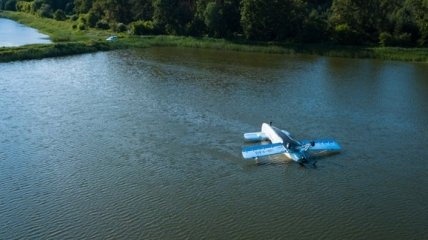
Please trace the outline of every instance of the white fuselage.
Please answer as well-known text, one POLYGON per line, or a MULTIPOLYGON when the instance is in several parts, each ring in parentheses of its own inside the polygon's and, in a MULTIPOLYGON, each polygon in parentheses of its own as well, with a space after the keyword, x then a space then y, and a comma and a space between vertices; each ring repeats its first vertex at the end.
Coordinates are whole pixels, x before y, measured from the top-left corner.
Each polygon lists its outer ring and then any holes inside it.
POLYGON ((266 123, 263 123, 261 128, 261 132, 264 133, 273 144, 280 143, 284 145, 287 151, 283 153, 286 157, 297 162, 300 162, 306 159, 306 155, 304 151, 300 151, 300 148, 298 148, 302 145, 297 141, 293 139, 287 131, 281 130, 278 129, 266 123))

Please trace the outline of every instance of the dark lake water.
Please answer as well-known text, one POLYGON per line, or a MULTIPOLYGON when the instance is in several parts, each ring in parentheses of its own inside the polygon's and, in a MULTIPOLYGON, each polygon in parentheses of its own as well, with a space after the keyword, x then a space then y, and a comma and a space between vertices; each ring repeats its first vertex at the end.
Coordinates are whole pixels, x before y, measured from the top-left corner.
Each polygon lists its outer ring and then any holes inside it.
POLYGON ((275 55, 192 49, 154 48, 148 49, 105 52, 60 58, 0 64, 0 239, 88 239, 385 239, 425 239, 428 235, 428 127, 428 64, 318 57, 275 55), (343 146, 343 153, 318 160, 316 168, 304 168, 295 163, 265 159, 259 163, 243 161, 240 151, 244 144, 242 137, 243 132, 258 131, 262 122, 270 122, 293 133, 297 139, 334 138, 343 146))
POLYGON ((0 47, 14 47, 26 45, 31 44, 52 43, 47 35, 39 33, 36 29, 32 28, 11 20, 4 18, 0 18, 0 47))

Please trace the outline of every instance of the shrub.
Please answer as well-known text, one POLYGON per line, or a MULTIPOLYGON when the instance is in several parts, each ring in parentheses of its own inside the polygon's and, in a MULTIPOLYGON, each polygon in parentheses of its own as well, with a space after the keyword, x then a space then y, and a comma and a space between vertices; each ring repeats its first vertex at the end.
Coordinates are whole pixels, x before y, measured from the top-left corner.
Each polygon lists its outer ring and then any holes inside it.
POLYGON ((211 2, 209 3, 208 3, 205 10, 204 15, 205 20, 204 21, 208 29, 208 32, 209 36, 216 37, 221 37, 225 35, 225 24, 223 15, 223 11, 220 5, 215 2, 211 2))
POLYGON ((77 19, 79 18, 78 15, 72 15, 70 19, 73 21, 79 20, 77 19))
POLYGON ((19 1, 16 3, 16 7, 17 11, 25 12, 30 13, 31 11, 31 4, 32 4, 31 2, 19 1))
POLYGON ((31 5, 31 13, 35 13, 41 8, 43 4, 43 0, 36 0, 32 2, 31 5))
POLYGON ((118 23, 113 26, 115 26, 114 29, 116 32, 123 32, 127 31, 127 26, 125 24, 121 23, 118 23))
POLYGON ((86 20, 85 16, 80 16, 78 19, 79 23, 84 24, 82 25, 87 25, 87 18, 86 20))
POLYGON ((155 33, 155 29, 154 25, 152 21, 144 21, 140 20, 130 24, 130 30, 131 34, 138 35, 150 34, 154 34, 155 33))
POLYGON ((395 37, 396 41, 398 46, 401 46, 408 47, 412 45, 412 35, 409 33, 403 33, 395 37))
POLYGON ((395 34, 393 35, 387 32, 382 32, 379 36, 379 41, 380 45, 384 47, 387 46, 402 46, 407 47, 412 45, 412 35, 409 33, 402 33, 398 35, 395 34))
POLYGON ((42 4, 42 5, 38 11, 37 9, 37 14, 42 17, 49 18, 53 17, 52 16, 52 10, 49 4, 42 4))
POLYGON ((338 24, 334 29, 334 39, 337 43, 342 44, 357 44, 355 45, 361 44, 358 37, 359 35, 356 31, 350 28, 349 25, 345 24, 338 24))
POLYGON ((79 30, 85 30, 86 29, 86 25, 82 23, 79 23, 77 27, 78 27, 79 30))
POLYGON ((57 9, 54 13, 53 17, 55 20, 62 21, 66 20, 66 16, 64 11, 60 9, 57 9))
POLYGON ((302 29, 298 35, 298 40, 302 42, 309 43, 321 42, 327 40, 328 36, 328 28, 326 20, 325 22, 322 15, 316 10, 312 10, 309 15, 304 21, 302 25, 302 29))
POLYGON ((16 4, 17 4, 16 0, 9 0, 5 2, 4 6, 4 10, 16 11, 16 4))
POLYGON ((394 42, 394 40, 392 34, 391 34, 387 32, 383 32, 381 33, 380 33, 379 37, 379 41, 380 45, 384 47, 389 46, 393 46, 394 42))
POLYGON ((105 20, 101 20, 97 22, 95 27, 101 29, 109 29, 110 27, 108 23, 108 22, 105 21, 105 20))
POLYGON ((97 23, 100 19, 98 15, 93 11, 89 11, 86 17, 87 22, 90 28, 91 27, 95 27, 97 23))

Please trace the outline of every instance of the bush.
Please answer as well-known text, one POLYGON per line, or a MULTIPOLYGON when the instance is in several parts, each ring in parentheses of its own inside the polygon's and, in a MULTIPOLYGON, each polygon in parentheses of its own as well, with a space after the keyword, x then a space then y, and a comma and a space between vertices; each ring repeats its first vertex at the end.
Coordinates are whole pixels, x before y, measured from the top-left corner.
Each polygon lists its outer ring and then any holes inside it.
POLYGON ((334 39, 337 43, 342 44, 350 44, 357 45, 361 44, 361 42, 358 37, 359 35, 356 31, 350 28, 349 25, 345 24, 338 24, 334 29, 334 39))
POLYGON ((4 10, 16 11, 16 4, 17 4, 16 0, 9 0, 5 2, 4 6, 4 10))
POLYGON ((225 36, 225 29, 226 31, 225 25, 226 23, 224 22, 223 11, 220 5, 219 5, 215 2, 211 2, 207 4, 204 14, 204 21, 207 27, 209 36, 214 37, 221 37, 225 36))
POLYGON ((205 32, 205 24, 203 20, 201 19, 195 18, 193 21, 186 26, 186 31, 189 35, 194 36, 202 36, 205 32))
POLYGON ((151 34, 155 34, 155 29, 154 25, 152 21, 144 21, 140 20, 130 24, 130 30, 131 34, 138 35, 151 34))
POLYGON ((96 15, 94 11, 90 11, 90 13, 89 11, 86 17, 87 22, 90 28, 91 27, 95 27, 97 23, 100 19, 98 15, 97 14, 96 15))
POLYGON ((41 8, 43 4, 43 0, 36 0, 32 2, 31 5, 31 13, 35 13, 41 8))
POLYGON ((119 32, 123 32, 127 31, 127 26, 125 24, 121 23, 118 23, 114 25, 114 31, 119 32))
POLYGON ((79 23, 85 25, 86 27, 87 23, 87 19, 83 16, 80 16, 78 19, 79 23))
POLYGON ((77 19, 79 18, 78 15, 72 15, 70 19, 73 21, 79 20, 77 19))
POLYGON ((382 32, 379 36, 379 41, 380 45, 384 47, 389 46, 400 46, 407 47, 412 45, 412 35, 409 33, 402 33, 398 35, 395 34, 393 35, 387 32, 382 32))
POLYGON ((101 20, 97 22, 95 27, 101 29, 109 29, 110 27, 108 23, 108 22, 105 21, 105 20, 101 20))
POLYGON ((402 33, 395 37, 396 41, 398 46, 401 46, 408 47, 413 45, 412 40, 412 35, 409 33, 402 33))
POLYGON ((55 20, 62 21, 66 20, 66 16, 64 11, 60 9, 57 9, 54 13, 53 17, 55 20))
POLYGON ((383 32, 381 33, 380 33, 379 37, 379 41, 380 45, 384 47, 389 46, 393 46, 394 42, 394 40, 392 34, 391 34, 387 32, 383 32))
POLYGON ((309 43, 323 42, 323 41, 327 40, 328 36, 328 28, 326 20, 325 22, 322 15, 316 10, 312 10, 308 17, 305 20, 302 25, 302 29, 298 35, 298 38, 297 38, 300 42, 309 43))
POLYGON ((42 17, 48 18, 52 18, 52 10, 49 4, 42 4, 41 8, 37 11, 37 14, 42 17))
POLYGON ((16 3, 16 7, 17 11, 25 12, 30 13, 31 11, 31 4, 32 4, 31 2, 19 1, 16 3))
POLYGON ((82 23, 79 23, 77 27, 78 27, 79 30, 85 30, 86 29, 86 25, 82 23))

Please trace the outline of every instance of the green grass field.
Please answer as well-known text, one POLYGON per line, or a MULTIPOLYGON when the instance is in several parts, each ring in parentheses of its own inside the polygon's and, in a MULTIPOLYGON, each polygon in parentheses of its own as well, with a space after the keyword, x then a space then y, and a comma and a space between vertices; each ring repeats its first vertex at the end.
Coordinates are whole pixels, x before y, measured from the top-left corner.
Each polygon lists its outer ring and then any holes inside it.
POLYGON ((89 29, 85 30, 76 30, 71 27, 77 23, 70 20, 64 21, 58 21, 51 19, 38 17, 28 13, 4 11, 0 11, 0 17, 6 17, 37 29, 41 32, 50 36, 54 44, 36 45, 30 45, 21 47, 7 48, 0 48, 0 62, 29 59, 37 59, 47 57, 51 57, 122 48, 130 48, 163 47, 162 46, 219 49, 237 51, 260 52, 286 54, 304 54, 336 57, 359 58, 370 58, 390 60, 428 62, 428 48, 423 48, 361 47, 349 46, 343 46, 324 44, 287 44, 275 42, 252 42, 244 40, 229 40, 204 37, 199 38, 193 37, 156 35, 158 36, 133 36, 126 33, 118 34, 108 30, 89 29), (112 34, 119 35, 119 41, 112 43, 106 43, 105 38, 112 34))

